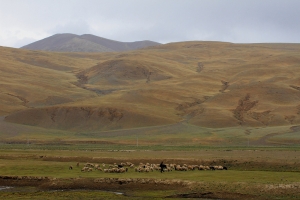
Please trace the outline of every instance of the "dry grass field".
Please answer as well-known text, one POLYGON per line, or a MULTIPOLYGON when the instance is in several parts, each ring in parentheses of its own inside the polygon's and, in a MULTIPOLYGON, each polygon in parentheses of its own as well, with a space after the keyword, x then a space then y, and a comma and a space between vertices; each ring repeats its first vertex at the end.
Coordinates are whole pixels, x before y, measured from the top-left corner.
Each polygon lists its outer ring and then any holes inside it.
POLYGON ((15 123, 54 129, 77 131, 100 131, 164 125, 186 122, 192 125, 206 128, 297 126, 300 122, 299 109, 300 103, 299 54, 300 46, 296 44, 238 44, 215 42, 184 42, 162 45, 146 49, 121 53, 95 53, 91 54, 77 53, 53 53, 5 48, 1 48, 1 115, 6 117, 6 121, 15 123))

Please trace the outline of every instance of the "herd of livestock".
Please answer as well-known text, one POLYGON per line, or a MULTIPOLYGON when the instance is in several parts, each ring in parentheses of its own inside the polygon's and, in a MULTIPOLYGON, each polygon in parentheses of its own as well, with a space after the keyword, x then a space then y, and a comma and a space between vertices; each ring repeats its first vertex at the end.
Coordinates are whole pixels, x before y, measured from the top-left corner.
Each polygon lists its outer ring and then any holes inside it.
MULTIPOLYGON (((118 164, 114 163, 109 165, 102 163, 104 164, 98 164, 88 163, 84 164, 84 165, 81 170, 83 172, 87 172, 96 171, 94 170, 102 171, 106 173, 124 173, 128 171, 130 169, 134 169, 135 172, 151 172, 158 171, 162 172, 179 171, 203 170, 227 170, 227 167, 223 166, 215 165, 216 166, 197 165, 193 165, 181 164, 183 165, 175 164, 164 164, 163 162, 159 164, 141 163, 137 166, 130 162, 124 162, 120 164, 118 164)), ((79 167, 80 163, 77 163, 77 167, 79 167)), ((71 167, 70 165, 69 169, 73 169, 72 165, 71 167)))

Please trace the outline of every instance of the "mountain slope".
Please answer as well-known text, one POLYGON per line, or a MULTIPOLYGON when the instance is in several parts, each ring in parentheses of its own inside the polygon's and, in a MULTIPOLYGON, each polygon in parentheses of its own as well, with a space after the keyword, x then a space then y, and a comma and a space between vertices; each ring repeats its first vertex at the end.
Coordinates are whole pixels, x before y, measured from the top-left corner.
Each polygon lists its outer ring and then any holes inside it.
POLYGON ((89 34, 81 35, 81 36, 73 34, 57 34, 49 37, 21 47, 22 49, 35 50, 53 51, 60 52, 115 52, 133 50, 147 47, 152 46, 158 45, 160 44, 155 42, 149 41, 125 42, 120 42, 103 38, 89 34))
POLYGON ((256 127, 300 126, 300 44, 237 44, 217 42, 195 42, 197 41, 166 44, 128 52, 98 53, 60 53, 31 51, 6 48, 1 48, 1 58, 0 63, 1 77, 0 86, 1 92, 0 111, 1 115, 6 115, 5 120, 9 122, 56 129, 95 131, 131 128, 182 123, 188 123, 199 127, 218 128, 234 127, 244 129, 256 127))

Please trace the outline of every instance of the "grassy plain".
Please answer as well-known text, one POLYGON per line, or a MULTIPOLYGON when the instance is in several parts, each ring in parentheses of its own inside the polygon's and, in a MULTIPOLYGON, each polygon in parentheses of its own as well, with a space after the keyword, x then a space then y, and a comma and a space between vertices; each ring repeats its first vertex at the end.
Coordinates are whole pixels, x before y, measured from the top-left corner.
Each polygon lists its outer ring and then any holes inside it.
MULTIPOLYGON (((279 147, 241 147, 236 148, 228 147, 200 147, 187 150, 178 150, 174 147, 167 150, 159 150, 154 146, 131 147, 131 150, 121 150, 111 144, 110 148, 95 144, 89 144, 94 147, 87 150, 76 150, 76 146, 66 150, 56 150, 42 146, 33 147, 33 145, 26 146, 25 145, 1 145, 0 162, 1 175, 14 176, 48 177, 55 179, 47 186, 41 184, 27 191, 22 191, 22 187, 17 187, 6 190, 0 191, 0 196, 14 199, 30 197, 36 199, 43 197, 47 199, 62 199, 70 197, 78 198, 86 194, 86 198, 111 199, 127 198, 140 199, 163 198, 168 197, 178 199, 185 197, 233 199, 298 199, 300 188, 300 173, 299 148, 279 147), (137 173, 131 167, 127 173, 105 173, 100 171, 80 172, 83 165, 88 162, 96 164, 107 164, 120 163, 129 161, 137 165, 142 162, 157 163, 162 162, 166 163, 187 164, 220 165, 227 166, 228 170, 213 171, 209 170, 205 171, 174 171, 161 173, 156 171, 147 173, 137 173), (132 184, 134 183, 121 184, 115 183, 95 185, 95 179, 106 178, 114 180, 122 180, 131 179, 145 180, 152 179, 170 181, 179 181, 184 185, 168 184, 154 186, 150 183, 132 184), (73 165, 73 170, 69 170, 69 165, 73 165), (76 167, 78 161, 80 166, 76 167)), ((17 185, 7 181, 12 187, 17 185)), ((54 148, 59 149, 59 144, 54 148)), ((1 180, 1 184, 6 183, 1 180)))

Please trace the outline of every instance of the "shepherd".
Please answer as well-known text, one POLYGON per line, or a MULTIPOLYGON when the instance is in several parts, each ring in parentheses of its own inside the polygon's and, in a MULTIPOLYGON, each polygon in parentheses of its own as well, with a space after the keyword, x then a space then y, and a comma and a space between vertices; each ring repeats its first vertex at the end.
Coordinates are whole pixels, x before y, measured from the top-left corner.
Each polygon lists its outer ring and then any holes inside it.
POLYGON ((164 164, 163 163, 162 161, 160 165, 161 171, 161 173, 164 172, 164 168, 168 169, 166 168, 168 167, 164 164))

